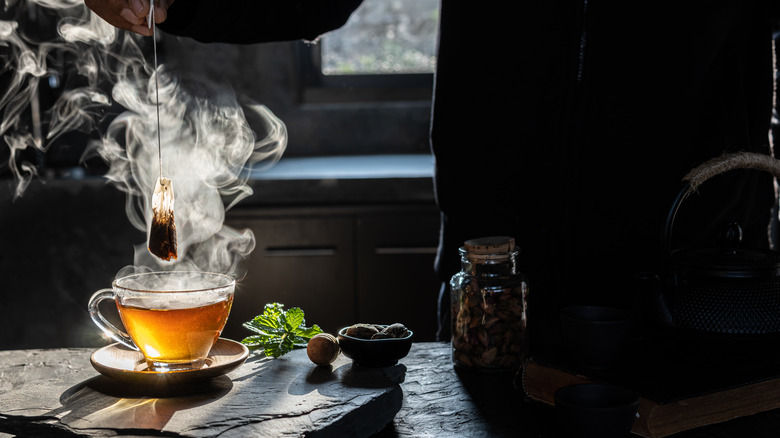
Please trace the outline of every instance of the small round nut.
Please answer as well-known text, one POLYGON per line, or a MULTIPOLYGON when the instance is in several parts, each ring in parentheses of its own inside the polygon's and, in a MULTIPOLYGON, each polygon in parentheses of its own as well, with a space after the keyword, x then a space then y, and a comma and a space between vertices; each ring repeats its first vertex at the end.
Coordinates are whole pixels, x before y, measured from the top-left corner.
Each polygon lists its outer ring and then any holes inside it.
POLYGON ((321 333, 312 337, 307 344, 307 353, 310 360, 318 366, 325 366, 335 361, 340 353, 340 347, 337 338, 330 334, 326 333, 321 333))
POLYGON ((372 324, 360 324, 355 324, 351 326, 347 329, 346 334, 348 336, 364 339, 369 339, 376 333, 380 331, 372 324))

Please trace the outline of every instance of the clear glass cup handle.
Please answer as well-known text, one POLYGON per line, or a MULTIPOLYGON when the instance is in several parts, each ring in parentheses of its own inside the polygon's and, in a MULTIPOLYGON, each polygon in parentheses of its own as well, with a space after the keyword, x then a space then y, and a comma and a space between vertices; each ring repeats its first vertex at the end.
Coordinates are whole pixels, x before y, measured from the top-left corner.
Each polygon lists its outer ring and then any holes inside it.
POLYGON ((134 344, 131 338, 108 321, 104 317, 100 312, 98 307, 100 302, 106 299, 114 299, 114 294, 113 289, 108 288, 99 290, 93 294, 89 301, 88 307, 91 319, 103 332, 114 340, 127 347, 137 351, 140 351, 134 344))

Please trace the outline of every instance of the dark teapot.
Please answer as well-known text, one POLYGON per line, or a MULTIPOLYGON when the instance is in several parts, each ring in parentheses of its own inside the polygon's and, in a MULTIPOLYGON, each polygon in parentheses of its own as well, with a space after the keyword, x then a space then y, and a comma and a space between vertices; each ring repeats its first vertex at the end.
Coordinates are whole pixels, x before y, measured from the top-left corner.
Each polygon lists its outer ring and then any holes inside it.
POLYGON ((770 250, 741 248, 742 231, 738 224, 731 223, 722 231, 721 246, 713 248, 688 248, 672 249, 671 236, 675 217, 683 201, 705 181, 714 176, 733 169, 755 169, 769 172, 776 176, 780 176, 780 161, 766 155, 747 153, 737 153, 723 156, 709 161, 691 171, 683 180, 683 187, 672 205, 662 235, 663 252, 667 258, 667 266, 663 274, 644 273, 638 275, 645 287, 646 305, 656 323, 667 331, 719 336, 763 336, 780 334, 780 253, 770 250))

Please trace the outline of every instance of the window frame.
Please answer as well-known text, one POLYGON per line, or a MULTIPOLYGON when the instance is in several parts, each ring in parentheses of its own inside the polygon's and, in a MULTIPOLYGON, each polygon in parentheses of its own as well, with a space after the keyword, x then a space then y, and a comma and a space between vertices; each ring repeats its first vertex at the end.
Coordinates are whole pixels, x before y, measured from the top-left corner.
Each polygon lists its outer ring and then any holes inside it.
POLYGON ((322 45, 316 42, 299 42, 297 46, 298 58, 297 62, 301 86, 300 93, 300 104, 356 103, 369 103, 373 102, 378 104, 390 102, 430 102, 432 98, 434 78, 434 73, 365 74, 327 75, 322 72, 322 45))

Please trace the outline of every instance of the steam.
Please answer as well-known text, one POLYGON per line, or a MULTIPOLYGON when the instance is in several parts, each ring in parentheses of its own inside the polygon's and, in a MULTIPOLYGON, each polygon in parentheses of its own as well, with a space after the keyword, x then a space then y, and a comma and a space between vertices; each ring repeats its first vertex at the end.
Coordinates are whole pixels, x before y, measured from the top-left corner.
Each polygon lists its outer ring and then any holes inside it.
POLYGON ((56 36, 46 41, 38 41, 22 31, 21 19, 0 22, 0 49, 8 53, 0 75, 8 78, 6 87, 0 89, 0 133, 10 152, 6 165, 14 176, 16 197, 20 197, 37 172, 34 164, 19 160, 19 153, 29 148, 43 153, 58 136, 73 130, 92 134, 83 159, 99 156, 110 166, 105 178, 127 195, 125 207, 130 224, 147 233, 151 218, 151 196, 159 172, 155 76, 159 84, 160 131, 163 173, 174 181, 176 197, 176 219, 179 260, 165 263, 149 253, 144 242, 137 244, 132 270, 199 270, 242 276, 242 262, 256 245, 251 230, 238 231, 224 225, 225 211, 253 193, 248 184, 249 169, 259 164, 274 165, 286 148, 287 136, 285 125, 264 106, 236 95, 228 85, 210 82, 170 70, 164 63, 155 71, 141 49, 152 40, 110 26, 86 8, 81 0, 35 0, 14 4, 18 16, 31 10, 40 15, 56 16, 56 36), (75 70, 67 72, 70 86, 63 91, 51 108, 46 109, 45 136, 40 121, 30 120, 30 104, 37 102, 38 84, 42 78, 62 77, 64 63, 57 63, 64 58, 75 70))
MULTIPOLYGON (((160 89, 160 128, 163 174, 172 179, 176 195, 176 216, 179 258, 179 268, 235 273, 239 264, 254 248, 255 241, 251 231, 238 232, 223 225, 226 210, 253 192, 247 183, 246 166, 260 162, 273 163, 279 158, 286 142, 286 128, 265 106, 254 104, 240 105, 235 95, 227 88, 208 83, 190 82, 174 75, 161 66, 157 72, 160 89), (252 128, 247 121, 247 112, 258 122, 252 128)), ((128 110, 113 120, 102 140, 90 143, 88 152, 98 154, 111 166, 106 177, 129 195, 126 210, 129 219, 136 228, 146 231, 151 219, 151 196, 159 171, 154 78, 147 78, 146 87, 139 88, 132 74, 123 75, 112 91, 114 100, 128 110)), ((163 268, 171 263, 161 261, 148 253, 144 242, 136 250, 135 265, 163 268)))

